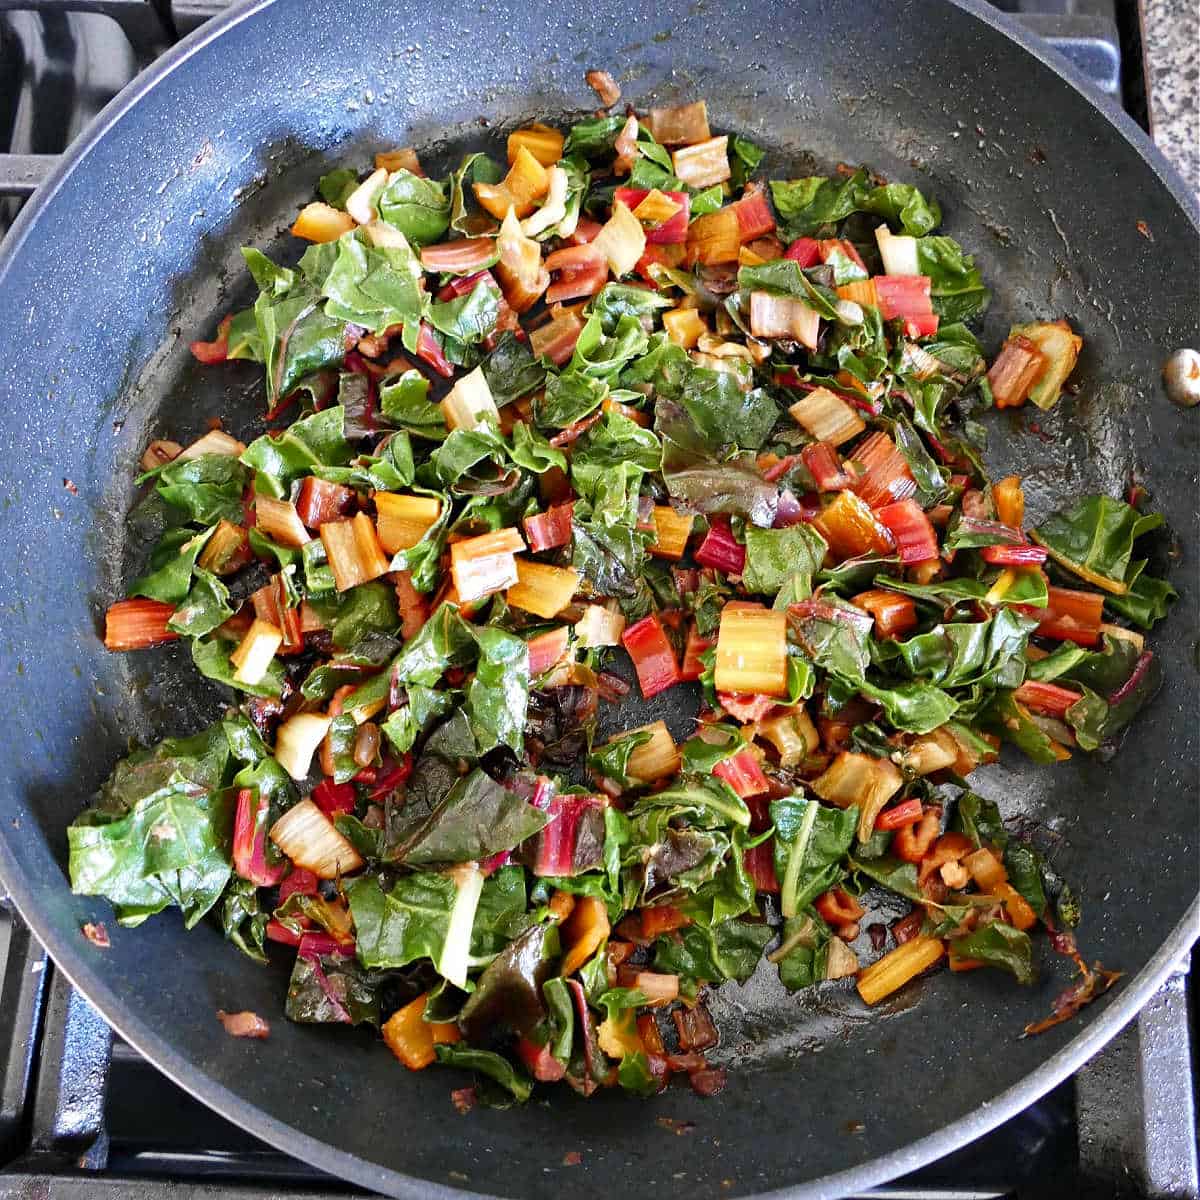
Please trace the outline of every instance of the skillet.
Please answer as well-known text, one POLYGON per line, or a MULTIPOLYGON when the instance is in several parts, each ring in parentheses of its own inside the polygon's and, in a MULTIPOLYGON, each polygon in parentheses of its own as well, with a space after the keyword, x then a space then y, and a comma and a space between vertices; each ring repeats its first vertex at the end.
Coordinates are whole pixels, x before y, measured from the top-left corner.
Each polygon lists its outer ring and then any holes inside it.
POLYGON ((1125 115, 1096 108, 1067 69, 979 0, 757 2, 665 0, 645 9, 599 0, 576 12, 545 4, 331 0, 257 0, 214 20, 156 63, 105 111, 27 206, 0 251, 0 546, 0 676, 8 683, 8 734, 0 765, 0 873, 26 920, 67 974, 130 1042, 193 1093, 254 1134, 337 1175, 397 1196, 601 1194, 837 1196, 895 1177, 980 1135, 1066 1077, 1135 1014, 1194 936, 1197 921, 1196 416, 1169 406, 1157 378, 1167 353, 1200 342, 1196 202, 1125 115), (260 430, 256 374, 197 369, 185 347, 251 294, 236 248, 256 243, 278 258, 290 216, 334 162, 366 162, 377 147, 414 144, 437 169, 525 120, 575 116, 595 104, 581 77, 592 66, 609 68, 638 106, 707 97, 715 128, 736 130, 765 145, 776 178, 859 160, 940 198, 947 232, 975 252, 995 297, 981 334, 993 349, 1014 321, 1065 316, 1085 335, 1078 391, 1031 430, 1027 414, 992 416, 990 459, 1024 475, 1033 520, 1062 497, 1097 489, 1121 495, 1134 472, 1171 528, 1156 546, 1182 598, 1154 638, 1167 681, 1111 766, 1077 759, 1052 772, 1002 760, 978 780, 1009 816, 1042 820, 1060 842, 1055 865, 1083 892, 1085 953, 1127 973, 1123 983, 1073 1021, 1035 1039, 1016 1038, 1066 984, 1066 969, 1045 951, 1041 984, 1021 990, 1004 977, 933 975, 868 1015, 845 984, 790 998, 762 974, 714 1003, 731 1083, 711 1102, 676 1089, 645 1105, 614 1095, 455 1116, 449 1072, 402 1073, 368 1032, 315 1030, 275 1020, 269 1042, 227 1039, 214 1010, 247 1008, 279 1018, 287 968, 255 968, 205 926, 187 936, 171 914, 123 932, 102 903, 68 893, 64 828, 129 745, 201 727, 223 704, 176 649, 110 657, 97 637, 101 614, 135 568, 123 521, 134 499, 132 463, 152 436, 195 437, 216 414, 239 436, 260 430), (99 952, 79 932, 89 919, 108 919, 113 948, 99 952), (671 1137, 654 1118, 694 1123, 688 1137, 671 1137))

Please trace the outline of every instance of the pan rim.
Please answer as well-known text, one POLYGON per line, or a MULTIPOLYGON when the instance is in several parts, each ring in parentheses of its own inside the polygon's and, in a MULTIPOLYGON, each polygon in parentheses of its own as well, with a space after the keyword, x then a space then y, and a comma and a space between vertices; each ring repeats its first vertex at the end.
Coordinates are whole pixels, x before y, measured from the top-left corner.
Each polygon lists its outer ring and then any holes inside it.
MULTIPOLYGON (((30 883, 7 843, 0 838, 0 875, 25 922, 64 975, 126 1041, 189 1094, 276 1148, 355 1184, 409 1200, 458 1200, 489 1195, 420 1178, 365 1160, 297 1129, 236 1094, 188 1060, 126 1007, 120 996, 94 973, 82 949, 41 918, 30 883)), ((1200 899, 1198 895, 1146 965, 1097 1018, 1048 1059, 986 1105, 916 1141, 841 1172, 759 1194, 763 1200, 825 1200, 873 1187, 916 1169, 974 1141, 1041 1097, 1081 1066, 1124 1028, 1161 986, 1196 937, 1200 923, 1200 899)), ((44 209, 99 142, 151 91, 191 57, 277 0, 241 0, 167 51, 113 99, 69 149, 19 215, 0 248, 0 295, 9 269, 44 209)), ((1112 101, 1093 92, 1072 65, 985 0, 942 0, 1003 34, 1063 79, 1108 120, 1149 167, 1200 234, 1200 201, 1140 127, 1112 101)))

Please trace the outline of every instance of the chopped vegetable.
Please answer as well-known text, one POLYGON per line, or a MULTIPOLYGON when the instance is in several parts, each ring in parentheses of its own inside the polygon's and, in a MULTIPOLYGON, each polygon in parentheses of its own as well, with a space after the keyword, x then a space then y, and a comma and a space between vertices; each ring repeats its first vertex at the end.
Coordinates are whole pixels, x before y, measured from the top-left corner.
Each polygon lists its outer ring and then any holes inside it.
POLYGON ((270 838, 296 866, 311 871, 321 879, 334 879, 357 870, 363 866, 363 860, 351 844, 337 831, 328 817, 310 800, 305 799, 293 806, 278 819, 270 830, 270 838))
MULTIPOLYGON (((259 362, 270 431, 247 446, 217 426, 187 444, 158 438, 142 450, 137 532, 159 534, 104 623, 110 650, 187 641, 193 663, 238 703, 206 730, 131 753, 68 832, 72 889, 109 899, 127 927, 174 905, 190 927, 210 912, 244 953, 294 958, 285 1012, 298 1022, 373 1025, 406 1066, 459 1065, 487 1077, 457 1107, 565 1081, 585 1096, 611 1086, 650 1096, 684 1073, 697 1094, 716 1094, 726 1076, 704 1056, 719 1040, 704 990, 750 979, 764 954, 790 991, 856 975, 861 999, 873 1005, 946 956, 956 976, 996 966, 1029 984, 1039 927, 1081 973, 1034 1033, 1072 1014, 1118 976, 1083 964, 1070 932, 1079 904, 968 777, 1007 741, 1039 764, 1116 751, 1127 724, 1163 683, 1162 655, 1144 637, 1176 596, 1139 539, 1162 524, 1143 490, 1079 497, 1029 529, 1021 478, 989 479, 981 450, 993 406, 1052 405, 1069 382, 1082 342, 1063 320, 1014 326, 1002 350, 972 332, 990 297, 972 256, 938 229, 940 207, 908 183, 876 181, 866 168, 791 180, 767 178, 767 152, 733 131, 711 129, 703 100, 672 108, 586 115, 569 128, 530 123, 435 178, 410 146, 380 151, 370 171, 334 169, 295 220, 294 268, 243 251, 259 297, 191 348, 198 363, 259 362), (850 943, 863 929, 881 955, 890 912, 894 950, 863 970, 850 943), (627 727, 628 658, 652 710, 627 727), (690 729, 665 692, 685 680, 690 729)), ((620 98, 611 76, 588 74, 604 106, 620 98)), ((230 1032, 259 1030, 255 1014, 232 1014, 230 1032)))
POLYGON ((877 1004, 940 960, 946 951, 940 939, 922 935, 905 942, 859 973, 857 983, 857 989, 864 1002, 871 1005, 877 1004))
POLYGON ((580 573, 572 569, 556 567, 526 559, 516 559, 517 582, 507 591, 508 602, 515 607, 545 618, 554 617, 569 604, 579 585, 580 573))
POLYGON ((679 669, 674 650, 657 615, 651 614, 626 629, 620 640, 633 662, 643 696, 649 699, 680 681, 679 669))
POLYGON ((726 606, 722 611, 716 650, 714 684, 720 692, 782 696, 787 695, 787 666, 786 617, 784 613, 754 607, 736 608, 726 606))

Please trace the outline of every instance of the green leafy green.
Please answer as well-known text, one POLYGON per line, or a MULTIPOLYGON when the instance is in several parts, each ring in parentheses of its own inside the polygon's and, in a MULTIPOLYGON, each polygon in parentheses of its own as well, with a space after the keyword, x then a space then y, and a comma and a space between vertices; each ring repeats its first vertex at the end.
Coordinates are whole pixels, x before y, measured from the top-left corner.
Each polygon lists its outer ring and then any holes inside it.
POLYGON ((360 325, 372 332, 380 332, 398 323, 405 326, 403 340, 410 353, 415 351, 419 323, 427 311, 428 301, 422 286, 423 275, 419 260, 402 236, 396 235, 399 245, 374 246, 353 230, 338 239, 336 256, 321 285, 321 293, 327 300, 325 310, 328 317, 360 325))
POLYGON ((211 535, 211 529, 198 534, 192 530, 177 528, 167 530, 151 555, 147 571, 129 585, 128 592, 129 596, 140 596, 179 605, 188 596, 196 561, 211 535))
POLYGON ((317 959, 297 955, 289 982, 285 1012, 288 1019, 303 1024, 380 1024, 380 1005, 377 983, 348 956, 330 955, 317 959))
POLYGON ((972 256, 964 254, 960 245, 951 238, 944 236, 926 236, 917 239, 917 257, 919 273, 931 278, 931 297, 934 310, 944 321, 952 323, 971 320, 981 315, 986 309, 990 300, 990 291, 984 286, 981 275, 972 256))
POLYGON ((1086 579, 1103 581, 1122 591, 1135 581, 1145 563, 1131 561, 1134 542, 1142 535, 1163 524, 1162 514, 1142 514, 1125 502, 1102 495, 1090 495, 1082 498, 1071 507, 1055 514, 1033 530, 1033 536, 1060 565, 1086 579))
POLYGON ((654 968, 659 971, 677 974, 684 980, 718 983, 731 979, 743 984, 753 973, 766 945, 774 935, 772 928, 764 923, 754 923, 734 918, 710 926, 691 924, 674 934, 659 937, 654 944, 654 968))
POLYGON ((184 636, 199 637, 210 633, 233 615, 234 609, 229 603, 229 591, 218 577, 202 569, 194 571, 194 580, 190 589, 168 622, 168 628, 184 636))
POLYGON ((344 210, 346 201, 358 186, 359 180, 356 172, 348 168, 337 168, 322 176, 318 182, 318 193, 327 204, 340 210, 344 210))
POLYGON ((776 876, 780 883, 780 904, 785 917, 796 916, 819 895, 833 886, 842 878, 841 861, 849 850, 857 827, 859 812, 855 805, 841 810, 825 806, 816 800, 795 795, 771 802, 770 814, 775 826, 774 861, 776 876))
POLYGON ((226 794, 218 788, 229 760, 229 747, 219 726, 191 739, 169 739, 151 751, 132 756, 117 768, 102 793, 102 804, 83 813, 68 829, 69 871, 74 893, 104 896, 114 905, 121 925, 134 926, 172 904, 182 909, 186 927, 191 928, 220 900, 231 874, 228 840, 232 814, 226 794))
POLYGON ((915 187, 898 183, 870 188, 866 171, 861 170, 845 178, 810 177, 789 181, 771 180, 771 194, 779 221, 780 236, 788 241, 820 232, 858 211, 872 213, 900 226, 904 233, 920 236, 928 233, 941 222, 941 213, 936 201, 926 201, 915 187))
POLYGON ((415 175, 404 168, 391 175, 377 202, 381 219, 399 230, 413 245, 422 246, 437 241, 448 228, 450 221, 450 202, 443 185, 434 180, 415 175))
POLYGON ((811 525, 804 523, 781 529, 762 529, 749 525, 745 531, 746 559, 743 581, 746 591, 775 595, 787 580, 799 576, 807 581, 807 590, 811 592, 811 577, 819 569, 827 551, 826 543, 811 525))
POLYGON ((293 422, 280 436, 264 435, 251 442, 241 456, 241 462, 255 471, 255 490, 280 498, 288 498, 292 484, 318 467, 347 465, 353 457, 353 449, 344 436, 344 410, 339 404, 293 422))
POLYGON ((224 455, 205 454, 194 458, 176 459, 159 472, 156 483, 156 493, 168 504, 184 513, 189 520, 204 525, 213 525, 223 518, 238 524, 242 518, 241 497, 249 475, 238 458, 224 455))
POLYGON ((508 1092, 518 1102, 523 1103, 528 1100, 532 1092, 533 1083, 506 1058, 495 1052, 476 1048, 464 1043, 442 1044, 434 1046, 439 1063, 475 1072, 493 1081, 508 1092))
POLYGON ((786 919, 782 928, 780 945, 769 957, 778 964, 780 980, 787 989, 793 991, 809 987, 825 978, 827 950, 832 933, 823 920, 809 910, 786 919))
POLYGON ((1004 922, 997 921, 979 927, 965 935, 951 940, 950 947, 957 956, 976 959, 1008 971, 1022 984, 1034 983, 1035 973, 1032 961, 1032 943, 1029 935, 1004 922))
POLYGON ((191 646, 193 662, 204 677, 254 696, 275 697, 281 695, 286 674, 284 667, 278 658, 273 659, 266 673, 258 684, 247 684, 234 678, 236 669, 230 661, 230 655, 236 648, 236 642, 213 634, 206 637, 193 639, 191 646))

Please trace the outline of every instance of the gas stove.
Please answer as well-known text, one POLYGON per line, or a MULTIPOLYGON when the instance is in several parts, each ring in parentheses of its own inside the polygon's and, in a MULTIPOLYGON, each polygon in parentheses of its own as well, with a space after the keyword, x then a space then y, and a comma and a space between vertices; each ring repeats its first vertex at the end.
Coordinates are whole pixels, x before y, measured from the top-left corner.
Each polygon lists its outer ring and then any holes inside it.
MULTIPOLYGON (((3 897, 0 884, 0 1200, 284 1200, 292 1196, 320 1200, 365 1194, 255 1140, 186 1094, 121 1040, 55 968, 3 897)), ((966 1200, 1120 1196, 1198 1200, 1195 1069, 1198 995, 1183 965, 1131 1026, 1075 1076, 996 1131, 942 1160, 869 1194, 880 1200, 966 1200)), ((170 44, 224 8, 220 0, 175 3, 163 0, 0 0, 0 236, 64 148, 121 88, 170 44)), ((1000 0, 1000 4, 1074 63, 1099 91, 1120 102, 1143 127, 1150 127, 1141 23, 1137 0, 1000 0)))

